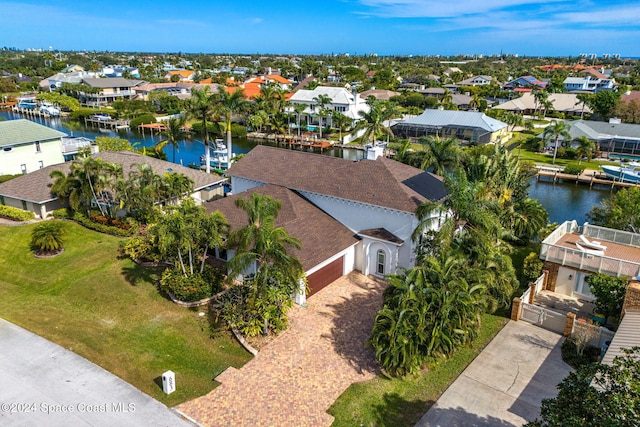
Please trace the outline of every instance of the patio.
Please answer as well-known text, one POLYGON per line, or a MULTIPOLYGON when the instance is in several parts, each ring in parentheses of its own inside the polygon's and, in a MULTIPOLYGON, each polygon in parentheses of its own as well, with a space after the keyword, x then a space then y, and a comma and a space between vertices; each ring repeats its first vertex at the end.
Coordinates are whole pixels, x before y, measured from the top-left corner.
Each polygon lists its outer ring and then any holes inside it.
POLYGON ((571 313, 575 313, 577 319, 582 318, 591 320, 596 306, 591 302, 586 300, 545 290, 541 290, 535 297, 534 304, 544 308, 547 308, 564 314, 571 313))

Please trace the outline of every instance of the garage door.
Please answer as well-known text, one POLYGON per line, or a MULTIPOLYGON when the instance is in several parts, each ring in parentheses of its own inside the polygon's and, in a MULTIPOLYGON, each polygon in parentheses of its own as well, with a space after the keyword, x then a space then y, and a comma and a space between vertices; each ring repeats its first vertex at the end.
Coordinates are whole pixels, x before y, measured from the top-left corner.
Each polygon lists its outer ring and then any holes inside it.
POLYGON ((344 257, 340 257, 334 261, 317 271, 308 276, 307 277, 308 285, 310 289, 308 297, 322 289, 343 275, 343 267, 344 257))

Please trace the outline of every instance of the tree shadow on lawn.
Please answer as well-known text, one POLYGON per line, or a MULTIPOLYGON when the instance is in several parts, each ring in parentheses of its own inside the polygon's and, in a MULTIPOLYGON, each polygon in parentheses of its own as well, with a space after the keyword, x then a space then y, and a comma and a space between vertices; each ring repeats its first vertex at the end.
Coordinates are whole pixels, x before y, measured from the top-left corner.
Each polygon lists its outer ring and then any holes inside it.
POLYGON ((385 393, 381 402, 373 405, 372 409, 375 425, 388 426, 393 426, 414 425, 421 417, 435 402, 431 400, 427 401, 418 400, 414 401, 410 401, 403 398, 397 393, 385 393))
MULTIPOLYGON (((424 420, 425 422, 416 424, 417 427, 437 426, 458 427, 465 427, 469 426, 480 427, 514 427, 517 425, 512 423, 490 415, 486 416, 471 413, 461 407, 451 408, 437 408, 431 408, 428 417, 424 420)), ((388 424, 392 426, 397 424, 388 424)))
POLYGON ((342 300, 335 304, 328 304, 327 308, 332 311, 333 323, 330 333, 324 336, 332 341, 335 351, 340 355, 359 373, 368 372, 379 373, 379 365, 375 359, 374 351, 367 343, 373 327, 375 315, 382 305, 382 293, 387 284, 379 280, 374 282, 358 283, 359 287, 365 290, 364 292, 352 292, 349 297, 342 297, 342 300))
POLYGON ((157 286, 158 281, 163 269, 159 267, 150 267, 142 266, 135 263, 123 266, 121 272, 127 282, 133 286, 137 286, 142 282, 147 282, 157 286))

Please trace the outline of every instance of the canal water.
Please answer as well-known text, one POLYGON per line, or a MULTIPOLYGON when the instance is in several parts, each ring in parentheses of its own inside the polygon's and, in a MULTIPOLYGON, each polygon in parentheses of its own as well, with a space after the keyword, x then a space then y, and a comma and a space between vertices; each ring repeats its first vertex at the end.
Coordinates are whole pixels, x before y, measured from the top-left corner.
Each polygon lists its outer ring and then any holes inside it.
MULTIPOLYGON (((576 220, 581 226, 586 220, 586 214, 596 205, 600 205, 603 200, 609 198, 613 191, 608 188, 595 186, 591 188, 586 185, 571 183, 540 181, 532 179, 529 193, 532 198, 537 199, 547 209, 551 222, 561 223, 567 220, 576 220)), ((74 131, 74 136, 83 136, 94 140, 97 136, 118 137, 129 140, 133 144, 139 147, 151 148, 163 138, 159 134, 142 133, 132 130, 113 131, 83 126, 81 130, 74 131)), ((192 139, 180 142, 176 155, 175 162, 186 166, 190 164, 200 164, 200 156, 204 154, 204 144, 199 140, 192 139)), ((354 160, 362 159, 363 154, 362 150, 333 148, 325 150, 324 154, 354 160)), ((245 138, 233 138, 233 154, 246 154, 260 142, 245 138)), ((26 117, 41 124, 48 126, 66 133, 70 133, 59 118, 36 118, 26 117)), ((11 112, 0 112, 0 116, 9 119, 23 118, 18 114, 11 112)), ((172 147, 164 147, 169 161, 173 161, 173 152, 172 147)), ((274 143, 265 143, 270 145, 274 143)))

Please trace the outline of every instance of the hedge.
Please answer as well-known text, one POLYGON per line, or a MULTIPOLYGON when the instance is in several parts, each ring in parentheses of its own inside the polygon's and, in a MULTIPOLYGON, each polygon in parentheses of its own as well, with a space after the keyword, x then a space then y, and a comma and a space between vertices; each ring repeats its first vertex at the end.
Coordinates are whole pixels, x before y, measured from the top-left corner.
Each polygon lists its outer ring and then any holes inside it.
POLYGON ((80 213, 76 212, 73 219, 85 227, 96 231, 111 235, 122 237, 129 237, 133 235, 136 231, 133 227, 129 229, 123 229, 115 226, 111 226, 98 223, 93 221, 80 213))
POLYGON ((31 220, 35 218, 35 214, 32 212, 4 205, 0 205, 0 217, 18 221, 27 221, 31 220))
POLYGON ((131 119, 130 123, 130 127, 132 128, 136 128, 142 124, 146 124, 155 123, 157 122, 156 118, 153 115, 149 114, 145 114, 131 119))
POLYGON ((182 272, 180 268, 170 268, 165 270, 160 281, 160 288, 164 291, 173 294, 179 301, 188 302, 198 301, 202 299, 210 297, 222 289, 222 281, 223 277, 220 271, 206 264, 203 273, 196 272, 192 275, 185 276, 182 272))

